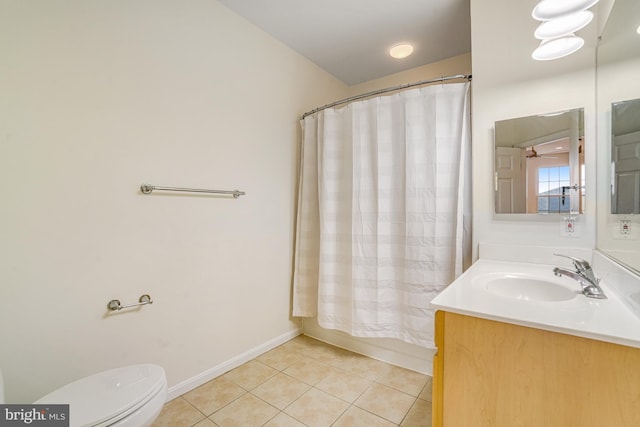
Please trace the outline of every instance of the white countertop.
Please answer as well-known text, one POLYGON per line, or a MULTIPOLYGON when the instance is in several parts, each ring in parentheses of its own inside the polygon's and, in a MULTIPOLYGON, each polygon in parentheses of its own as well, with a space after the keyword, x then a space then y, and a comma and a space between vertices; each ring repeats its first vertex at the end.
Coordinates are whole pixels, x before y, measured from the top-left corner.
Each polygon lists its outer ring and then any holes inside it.
POLYGON ((481 258, 431 302, 435 309, 492 320, 557 332, 640 348, 640 317, 627 306, 616 292, 615 288, 608 285, 606 277, 601 280, 600 286, 609 299, 600 300, 588 298, 581 293, 579 283, 572 278, 554 276, 553 270, 557 265, 502 261, 481 258), (571 290, 575 290, 576 296, 567 300, 557 301, 543 301, 529 300, 495 294, 486 289, 486 284, 491 277, 499 277, 503 275, 510 275, 525 278, 533 278, 553 283, 571 290))

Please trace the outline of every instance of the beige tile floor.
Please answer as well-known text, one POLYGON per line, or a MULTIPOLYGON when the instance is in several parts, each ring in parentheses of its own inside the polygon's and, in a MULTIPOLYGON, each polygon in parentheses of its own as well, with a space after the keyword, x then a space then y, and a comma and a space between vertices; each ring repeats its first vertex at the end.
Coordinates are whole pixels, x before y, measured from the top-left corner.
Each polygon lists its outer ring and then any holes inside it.
POLYGON ((431 426, 431 377, 401 368, 329 345, 305 336, 299 336, 284 344, 167 403, 152 427, 227 427, 236 426, 297 427, 301 426, 318 427, 326 426, 347 427, 384 427, 388 426, 421 427, 431 426))

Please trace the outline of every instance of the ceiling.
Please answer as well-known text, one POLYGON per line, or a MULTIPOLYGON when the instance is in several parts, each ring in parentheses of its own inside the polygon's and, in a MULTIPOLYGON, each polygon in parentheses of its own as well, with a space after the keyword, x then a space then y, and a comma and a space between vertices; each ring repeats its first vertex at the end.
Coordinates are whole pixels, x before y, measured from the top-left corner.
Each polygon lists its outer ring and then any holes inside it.
POLYGON ((240 0, 218 0, 224 5, 310 60, 348 85, 353 85, 469 52, 471 48, 469 0, 240 0), (407 58, 398 60, 390 57, 388 51, 391 46, 402 41, 414 44, 414 53, 407 58))

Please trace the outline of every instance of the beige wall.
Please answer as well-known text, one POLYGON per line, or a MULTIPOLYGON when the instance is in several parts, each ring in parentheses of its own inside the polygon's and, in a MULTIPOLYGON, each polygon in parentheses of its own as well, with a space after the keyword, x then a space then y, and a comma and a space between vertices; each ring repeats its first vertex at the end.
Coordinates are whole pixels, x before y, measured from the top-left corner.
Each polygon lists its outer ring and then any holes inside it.
POLYGON ((538 0, 515 1, 505 0, 471 0, 473 80, 472 87, 473 177, 474 249, 477 257, 477 246, 479 242, 536 246, 554 246, 595 248, 595 157, 595 53, 597 25, 593 24, 578 33, 586 39, 585 47, 573 55, 554 61, 535 61, 529 57, 539 42, 532 36, 539 23, 531 18, 531 12, 538 0), (562 220, 521 215, 496 218, 494 214, 493 181, 493 129, 496 121, 581 107, 585 108, 586 202, 585 215, 580 215, 576 223, 575 233, 570 237, 564 232, 562 220))
POLYGON ((348 87, 213 1, 115 0, 13 1, 0 4, 0 193, 3 197, 0 212, 0 360, 9 402, 29 402, 67 382, 103 369, 134 363, 154 362, 166 367, 170 386, 189 386, 190 379, 268 343, 294 336, 300 325, 289 318, 290 285, 299 116, 306 110, 348 95, 348 87), (243 190, 248 194, 238 199, 159 193, 147 196, 138 192, 140 184, 243 190), (145 292, 153 296, 153 305, 108 316, 106 303, 113 298, 132 304, 145 292))

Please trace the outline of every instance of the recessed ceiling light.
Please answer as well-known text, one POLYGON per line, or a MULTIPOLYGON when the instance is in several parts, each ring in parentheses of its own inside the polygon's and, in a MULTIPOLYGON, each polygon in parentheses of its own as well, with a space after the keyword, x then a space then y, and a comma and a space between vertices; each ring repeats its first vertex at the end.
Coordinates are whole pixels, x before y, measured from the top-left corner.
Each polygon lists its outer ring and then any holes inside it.
POLYGON ((535 37, 542 40, 546 39, 555 38, 576 32, 589 24, 592 20, 594 15, 593 12, 587 10, 560 18, 544 22, 539 25, 534 34, 535 37))
POLYGON ((393 58, 400 59, 408 57, 412 54, 414 49, 412 45, 408 43, 400 43, 395 45, 390 48, 389 53, 393 58))
POLYGON ((588 9, 597 3, 600 0, 565 0, 561 1, 555 0, 542 0, 534 7, 532 14, 533 18, 542 21, 546 21, 559 18, 588 9))
POLYGON ((564 148, 565 147, 559 146, 555 147, 556 150, 560 150, 564 148))
POLYGON ((542 41, 538 48, 536 48, 532 54, 532 59, 543 61, 561 58, 577 51, 584 45, 584 40, 572 34, 563 37, 542 41))

